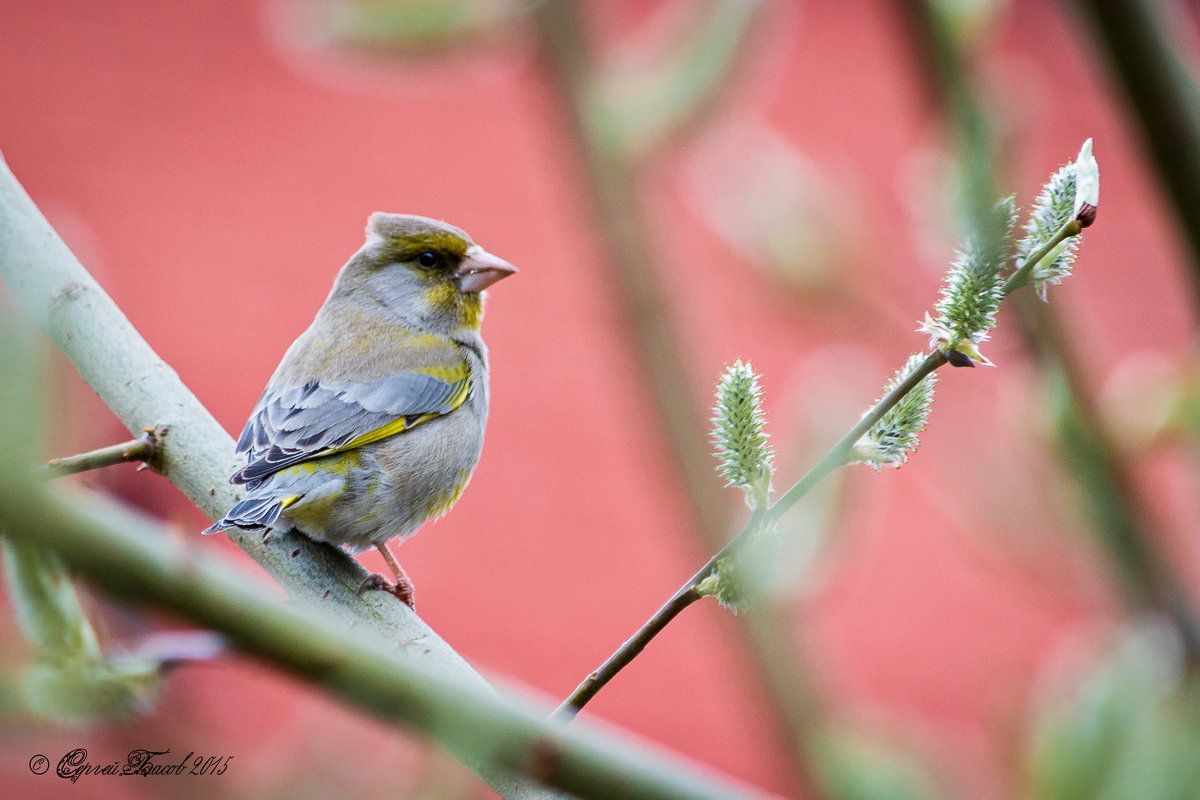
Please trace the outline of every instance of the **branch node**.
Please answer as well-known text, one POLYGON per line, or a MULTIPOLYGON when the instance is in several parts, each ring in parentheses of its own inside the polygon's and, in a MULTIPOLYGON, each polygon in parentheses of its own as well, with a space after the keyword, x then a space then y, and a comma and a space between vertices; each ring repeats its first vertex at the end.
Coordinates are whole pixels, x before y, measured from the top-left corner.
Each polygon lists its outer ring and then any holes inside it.
POLYGON ((143 428, 143 434, 136 439, 87 452, 49 460, 43 468, 48 477, 55 478, 128 462, 142 462, 138 469, 151 469, 160 474, 164 473, 161 442, 169 431, 168 426, 159 425, 143 428))

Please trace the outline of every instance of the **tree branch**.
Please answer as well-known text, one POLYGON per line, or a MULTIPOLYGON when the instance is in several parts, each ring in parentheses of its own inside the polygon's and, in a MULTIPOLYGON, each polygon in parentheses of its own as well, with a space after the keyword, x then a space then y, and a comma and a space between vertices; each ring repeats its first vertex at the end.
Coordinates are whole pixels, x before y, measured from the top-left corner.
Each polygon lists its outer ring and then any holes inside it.
MULTIPOLYGON (((52 550, 71 568, 112 595, 168 610, 221 633, 241 649, 322 686, 378 716, 404 724, 434 738, 467 765, 487 775, 501 794, 528 794, 513 776, 521 774, 580 797, 661 800, 748 798, 752 795, 686 766, 648 757, 631 746, 592 732, 568 732, 547 723, 531 704, 510 704, 479 684, 469 686, 423 655, 432 644, 428 639, 398 640, 352 628, 321 606, 300 608, 277 598, 269 589, 189 541, 173 537, 146 518, 89 492, 69 496, 33 478, 31 445, 29 431, 37 429, 38 392, 28 373, 25 380, 10 380, 0 391, 0 404, 7 411, 0 420, 0 526, 21 542, 52 550)), ((8 366, 26 355, 10 343, 0 355, 0 366, 8 366)))
MULTIPOLYGON (((136 434, 148 419, 171 429, 169 445, 161 448, 161 471, 213 519, 239 499, 225 478, 236 469, 232 439, 150 347, 60 239, 0 159, 0 276, 123 423, 136 434)), ((261 537, 234 531, 231 538, 295 597, 340 618, 330 642, 342 642, 348 628, 379 641, 422 643, 405 667, 431 673, 448 686, 452 680, 493 727, 504 717, 532 736, 529 711, 508 713, 488 683, 406 606, 381 593, 357 594, 366 570, 343 552, 287 531, 274 531, 267 543, 261 537)), ((223 631, 222 619, 240 614, 234 589, 258 596, 242 575, 230 582, 225 571, 214 567, 221 591, 206 585, 191 562, 197 557, 170 549, 169 538, 159 532, 156 540, 121 550, 132 558, 141 547, 149 548, 147 558, 140 579, 126 584, 140 601, 156 600, 185 613, 192 592, 203 592, 208 606, 193 610, 202 623, 223 631)), ((108 545, 83 538, 81 527, 92 530, 106 520, 66 507, 58 518, 73 545, 65 560, 94 578, 112 584, 125 577, 125 561, 114 561, 108 545), (83 552, 112 572, 98 575, 79 560, 83 552)), ((519 800, 558 796, 507 772, 511 765, 463 745, 455 752, 503 797, 519 800)), ((275 604, 266 616, 270 621, 269 640, 257 645, 251 639, 263 632, 245 626, 232 638, 264 656, 286 650, 278 640, 290 629, 282 620, 295 620, 309 638, 332 635, 323 622, 304 629, 312 614, 275 604)), ((576 785, 583 761, 596 757, 601 767, 621 772, 627 767, 606 743, 593 753, 590 737, 555 738, 544 741, 562 744, 563 752, 546 751, 568 773, 563 782, 576 785)), ((444 737, 432 719, 412 719, 428 708, 410 675, 388 691, 389 713, 400 714, 441 742, 444 737)), ((351 685, 351 678, 327 672, 314 676, 364 704, 374 689, 351 685)), ((357 666, 371 688, 383 684, 395 654, 357 666)), ((2 515, 17 516, 25 506, 19 497, 10 509, 5 501, 2 515)), ((351 651, 364 655, 377 648, 357 640, 351 651)), ((41 533, 40 521, 15 530, 41 533)), ((626 789, 637 782, 629 776, 621 779, 626 789)), ((658 797, 693 796, 662 791, 658 797)), ((632 769, 634 775, 647 771, 645 763, 632 769)), ((262 607, 245 610, 254 617, 262 607)), ((300 672, 300 665, 294 658, 290 666, 300 672)), ((537 727, 539 737, 551 730, 537 727)), ((118 510, 104 512, 111 520, 118 510)))

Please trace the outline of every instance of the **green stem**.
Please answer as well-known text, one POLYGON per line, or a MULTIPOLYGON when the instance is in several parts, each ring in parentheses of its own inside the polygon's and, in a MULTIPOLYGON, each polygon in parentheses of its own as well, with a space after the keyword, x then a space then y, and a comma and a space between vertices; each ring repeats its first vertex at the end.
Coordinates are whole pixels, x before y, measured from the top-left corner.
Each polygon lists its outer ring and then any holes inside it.
POLYGON ((1048 242, 1028 257, 1019 269, 1010 275, 1003 286, 1003 294, 1007 295, 1029 283, 1029 277, 1037 265, 1048 256, 1057 246, 1070 237, 1078 235, 1082 230, 1080 223, 1077 219, 1072 218, 1062 225, 1055 233, 1048 242))
POLYGON ((821 460, 767 509, 755 512, 739 533, 673 594, 669 600, 596 670, 590 674, 560 706, 555 713, 558 718, 569 719, 575 715, 614 677, 643 651, 646 645, 686 608, 701 598, 697 588, 702 581, 712 575, 721 560, 736 553, 750 538, 759 525, 778 519, 833 470, 845 464, 855 444, 893 407, 925 378, 947 362, 946 354, 935 349, 918 367, 871 408, 855 426, 833 445, 821 460))

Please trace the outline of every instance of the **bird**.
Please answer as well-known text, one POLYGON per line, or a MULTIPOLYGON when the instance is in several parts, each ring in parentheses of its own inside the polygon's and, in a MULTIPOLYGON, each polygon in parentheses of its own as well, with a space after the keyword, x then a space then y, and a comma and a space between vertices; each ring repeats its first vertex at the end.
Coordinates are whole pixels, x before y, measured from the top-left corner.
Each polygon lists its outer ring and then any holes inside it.
POLYGON ((374 573, 359 588, 385 589, 413 607, 413 584, 388 547, 389 540, 406 540, 427 521, 442 516, 456 503, 474 472, 481 453, 489 401, 487 351, 480 332, 486 288, 518 271, 512 264, 484 250, 462 229, 429 217, 375 212, 368 218, 365 241, 340 270, 328 296, 309 327, 289 346, 243 429, 235 449, 247 459, 229 480, 246 488, 245 497, 202 533, 209 534, 234 528, 263 532, 285 527, 356 554, 375 546, 393 574, 394 584, 374 573))

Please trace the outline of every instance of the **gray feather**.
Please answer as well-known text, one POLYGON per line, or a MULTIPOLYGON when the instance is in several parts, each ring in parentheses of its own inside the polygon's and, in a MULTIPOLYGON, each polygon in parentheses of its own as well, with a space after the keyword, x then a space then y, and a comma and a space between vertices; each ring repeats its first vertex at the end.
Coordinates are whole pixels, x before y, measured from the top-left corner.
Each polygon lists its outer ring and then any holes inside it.
POLYGON ((348 382, 326 386, 315 381, 276 392, 267 390, 239 439, 237 451, 250 453, 249 463, 230 480, 236 484, 260 479, 288 466, 313 458, 330 449, 335 449, 403 417, 448 413, 454 409, 453 401, 470 379, 452 383, 423 373, 403 372, 366 383, 348 382))

